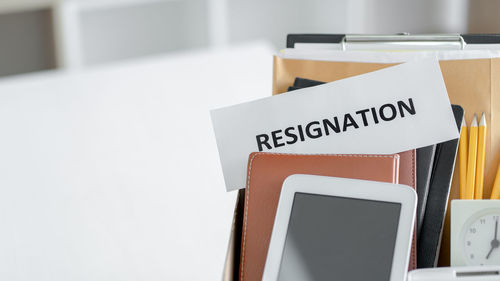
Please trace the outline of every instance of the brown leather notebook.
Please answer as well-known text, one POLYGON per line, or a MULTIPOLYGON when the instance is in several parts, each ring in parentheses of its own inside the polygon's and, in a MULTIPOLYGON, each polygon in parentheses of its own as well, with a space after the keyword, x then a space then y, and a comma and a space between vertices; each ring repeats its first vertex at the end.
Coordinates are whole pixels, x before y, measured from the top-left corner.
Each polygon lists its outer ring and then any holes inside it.
MULTIPOLYGON (((399 176, 399 184, 407 185, 411 187, 416 191, 416 149, 411 150, 399 153, 400 157, 399 176)), ((413 237, 412 241, 410 258, 409 265, 409 270, 416 269, 417 265, 417 250, 416 239, 417 235, 416 228, 416 219, 415 222, 415 227, 413 233, 413 237)))
POLYGON ((282 184, 285 178, 293 174, 307 174, 340 177, 406 184, 415 187, 415 171, 406 166, 405 171, 400 171, 400 158, 404 160, 405 165, 410 165, 415 159, 415 153, 410 151, 401 154, 389 155, 310 155, 263 153, 252 153, 249 157, 245 195, 245 204, 239 278, 240 281, 260 281, 262 276, 282 184), (403 176, 403 182, 398 178, 403 176))

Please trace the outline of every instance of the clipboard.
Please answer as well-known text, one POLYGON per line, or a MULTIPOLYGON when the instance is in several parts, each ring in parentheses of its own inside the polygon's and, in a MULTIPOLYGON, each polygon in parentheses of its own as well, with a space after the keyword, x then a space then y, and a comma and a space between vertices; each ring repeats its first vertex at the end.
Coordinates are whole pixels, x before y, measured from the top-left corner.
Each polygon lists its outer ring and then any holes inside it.
MULTIPOLYGON (((441 67, 451 102, 455 104, 464 105, 466 112, 466 120, 469 124, 474 112, 486 112, 488 118, 487 122, 492 129, 488 138, 487 167, 485 178, 485 196, 488 196, 500 158, 500 125, 495 131, 494 124, 500 124, 500 99, 494 98, 500 95, 500 58, 457 60, 440 61, 441 67)), ((326 34, 288 34, 286 43, 288 48, 320 49, 345 51, 372 50, 378 51, 405 50, 411 51, 466 50, 483 49, 500 50, 500 34, 450 34, 412 35, 403 33, 392 35, 326 34)), ((274 62, 273 87, 273 94, 278 94, 286 91, 296 77, 329 82, 384 68, 395 64, 352 62, 322 61, 290 59, 275 57, 274 62)), ((431 227, 435 235, 438 230, 437 240, 432 243, 437 247, 435 256, 427 255, 419 267, 432 267, 437 265, 444 266, 449 265, 449 213, 443 225, 431 227)), ((458 198, 458 171, 455 169, 449 199, 458 198)), ((441 204, 442 206, 434 205, 433 209, 442 209, 446 212, 448 202, 434 202, 429 204, 441 204)), ((426 211, 433 207, 427 206, 426 211)))
POLYGON ((500 48, 500 34, 440 34, 412 35, 408 33, 399 33, 401 34, 388 35, 338 34, 288 34, 286 41, 286 48, 294 48, 298 45, 303 44, 313 45, 330 49, 343 50, 359 50, 367 47, 367 44, 377 44, 381 49, 388 50, 394 50, 404 48, 418 48, 418 50, 454 50, 477 49, 473 47, 480 45, 489 45, 486 47, 495 47, 491 45, 499 44, 500 48))

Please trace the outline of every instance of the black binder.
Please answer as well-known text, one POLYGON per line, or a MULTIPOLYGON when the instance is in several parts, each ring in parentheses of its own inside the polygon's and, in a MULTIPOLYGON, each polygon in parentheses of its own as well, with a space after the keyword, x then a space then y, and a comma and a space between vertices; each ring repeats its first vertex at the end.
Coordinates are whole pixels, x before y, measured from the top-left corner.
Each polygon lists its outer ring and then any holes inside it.
POLYGON ((420 238, 422 231, 421 231, 426 210, 428 197, 430 186, 434 163, 436 149, 437 145, 435 144, 417 149, 417 194, 418 198, 417 209, 417 245, 419 245, 420 238))
MULTIPOLYGON (((421 230, 421 234, 417 246, 417 268, 424 268, 435 267, 438 261, 441 243, 442 234, 447 208, 449 196, 459 141, 459 139, 455 139, 449 141, 437 144, 433 169, 425 213, 421 230)), ((456 105, 452 105, 454 115, 458 130, 461 131, 461 124, 464 114, 464 109, 460 106, 456 105)))

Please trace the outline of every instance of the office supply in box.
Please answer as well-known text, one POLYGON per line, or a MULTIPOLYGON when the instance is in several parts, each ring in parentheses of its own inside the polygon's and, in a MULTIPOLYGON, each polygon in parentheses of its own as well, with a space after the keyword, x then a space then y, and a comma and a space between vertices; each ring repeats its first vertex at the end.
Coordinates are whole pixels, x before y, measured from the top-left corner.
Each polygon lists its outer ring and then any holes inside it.
POLYGON ((415 217, 416 201, 416 193, 410 186, 380 182, 321 176, 296 174, 286 178, 283 184, 279 200, 262 281, 282 281, 373 280, 404 281, 406 278, 415 217))
POLYGON ((308 79, 303 78, 299 77, 296 77, 294 81, 293 86, 288 87, 288 91, 296 90, 298 89, 316 86, 320 85, 325 84, 325 82, 308 79))
POLYGON ((471 50, 500 47, 500 34, 411 34, 403 33, 401 34, 304 34, 288 34, 286 41, 286 48, 311 48, 312 45, 315 49, 344 50, 365 50, 369 49, 376 50, 432 50, 471 50))
POLYGON ((497 169, 497 171, 493 185, 490 199, 500 199, 500 164, 497 169))
POLYGON ((461 132, 460 145, 459 144, 460 155, 459 159, 460 161, 460 199, 483 199, 484 175, 486 144, 486 138, 487 132, 486 119, 483 112, 479 124, 477 120, 477 115, 475 114, 467 136, 464 121, 462 121, 462 127, 464 131, 461 132))
MULTIPOLYGON (((500 64, 499 51, 500 35, 490 35, 473 36, 467 35, 453 39, 453 45, 454 51, 424 52, 369 52, 374 43, 378 48, 394 42, 384 36, 368 38, 366 42, 357 42, 357 47, 364 47, 363 51, 344 51, 318 50, 317 46, 310 48, 308 43, 300 45, 300 49, 305 49, 303 54, 292 56, 287 56, 281 53, 274 57, 273 94, 283 93, 294 81, 295 77, 324 81, 334 81, 391 66, 405 61, 430 57, 440 57, 440 66, 451 102, 455 104, 466 105, 466 122, 471 123, 473 112, 485 112, 487 124, 491 124, 486 140, 485 174, 484 181, 484 196, 489 196, 500 156, 500 136, 500 128, 493 125, 500 122, 500 85, 500 64), (474 47, 487 49, 470 51, 474 47), (455 43, 465 41, 465 45, 455 43), (465 50, 469 51, 463 51, 461 46, 465 46, 465 50)), ((445 222, 442 247, 439 262, 441 266, 449 265, 449 222, 448 217, 445 222)), ((347 44, 347 50, 352 42, 345 41, 341 43, 345 35, 308 35, 301 42, 307 42, 308 38, 313 38, 318 43, 332 43, 326 41, 331 40, 336 44, 347 44)), ((449 43, 450 37, 433 36, 432 40, 420 41, 416 37, 408 37, 421 45, 436 46, 449 43)), ((454 199, 459 197, 458 171, 456 171, 449 198, 454 199)), ((412 50, 421 50, 419 47, 412 50)), ((406 44, 402 39, 400 43, 406 44)))
POLYGON ((466 185, 466 192, 465 199, 474 199, 474 191, 475 183, 477 158, 478 138, 478 128, 477 117, 475 113, 473 119, 469 127, 468 153, 467 156, 467 162, 466 185))
POLYGON ((298 90, 292 95, 275 96, 211 111, 215 134, 227 189, 243 188, 245 181, 246 156, 251 152, 259 151, 313 153, 354 153, 358 154, 375 153, 393 153, 429 145, 458 137, 458 131, 454 123, 453 115, 439 68, 436 60, 423 60, 403 64, 378 71, 314 87, 298 90))
POLYGON ((326 82, 302 78, 300 77, 296 77, 294 81, 294 82, 293 86, 299 88, 303 88, 315 86, 321 85, 325 83, 326 82))
MULTIPOLYGON (((478 44, 470 39, 467 43, 463 36, 457 35, 442 34, 434 35, 414 35, 407 34, 385 35, 366 35, 346 34, 342 40, 338 40, 337 43, 309 43, 301 42, 280 51, 279 56, 288 59, 297 59, 351 62, 394 63, 398 63, 410 60, 427 58, 432 57, 445 60, 490 59, 488 58, 500 57, 500 45, 499 36, 491 36, 492 41, 486 44, 478 44)), ((300 36, 301 35, 289 34, 288 37, 300 36)), ((329 35, 322 35, 323 38, 329 35)), ((315 33, 310 35, 314 37, 315 33)))
POLYGON ((485 160, 486 144, 487 126, 485 117, 484 113, 483 113, 479 122, 478 131, 478 147, 477 156, 476 171, 474 193, 474 199, 483 199, 484 187, 484 172, 485 160))
MULTIPOLYGON (((498 110, 499 100, 495 98, 500 92, 499 78, 500 72, 500 61, 497 57, 499 52, 493 51, 489 53, 477 52, 450 51, 436 54, 441 59, 440 64, 449 96, 452 102, 467 105, 467 124, 471 119, 471 112, 486 112, 487 124, 496 123, 499 115, 490 113, 498 110)), ((363 52, 345 52, 331 57, 341 57, 338 61, 331 58, 324 62, 323 54, 313 57, 303 57, 295 59, 287 58, 282 54, 274 58, 273 86, 273 94, 285 92, 298 76, 316 80, 332 81, 377 70, 416 58, 435 57, 436 53, 426 52, 425 54, 400 52, 388 54, 377 52, 361 51, 363 52), (375 52, 378 56, 374 59, 375 52)), ((241 227, 243 215, 244 190, 239 190, 230 242, 224 274, 224 281, 238 280, 239 257, 238 253, 241 243, 241 227)), ((489 143, 493 142, 495 147, 499 142, 492 136, 498 134, 493 132, 487 137, 485 195, 488 196, 491 185, 488 181, 492 182, 498 160, 497 149, 493 149, 489 143)), ((479 36, 484 39, 466 37, 465 45, 454 44, 452 48, 461 49, 464 45, 466 49, 475 43, 495 43, 487 46, 494 46, 500 42, 499 36, 479 36)), ((456 173, 452 190, 451 198, 458 197, 458 173, 456 173)), ((449 249, 445 232, 441 259, 446 260, 446 253, 449 249)), ((433 45, 446 44, 445 40, 437 38, 427 42, 433 45)), ((450 157, 449 153, 437 153, 447 157, 450 157)), ((342 39, 345 35, 339 35, 338 38, 342 39)), ((302 44, 299 48, 308 47, 302 44)), ((447 264, 440 261, 441 266, 447 264)), ((441 170, 446 167, 443 163, 441 170)), ((332 35, 325 35, 330 39, 332 35)))
MULTIPOLYGON (((399 169, 409 170, 413 167, 406 163, 400 163, 400 155, 311 155, 289 154, 259 153, 252 153, 248 161, 247 184, 245 191, 244 214, 241 247, 241 256, 239 268, 239 281, 260 281, 262 277, 276 210, 283 182, 289 175, 301 173, 317 175, 343 177, 398 183, 399 169)), ((405 183, 412 179, 404 178, 405 183)))
POLYGON ((476 265, 500 265, 500 231, 499 227, 500 209, 500 200, 453 200, 451 204, 451 264, 455 266, 476 265))
POLYGON ((414 270, 409 272, 408 275, 407 281, 500 281, 500 266, 473 266, 463 267, 457 266, 459 267, 449 267, 431 268, 414 270))
MULTIPOLYGON (((436 144, 416 149, 416 161, 417 165, 416 172, 416 181, 417 185, 416 189, 418 196, 416 225, 417 245, 418 242, 425 212, 432 171, 434 162, 434 157, 436 149, 436 144)), ((326 83, 324 82, 297 77, 294 82, 293 86, 289 86, 288 90, 295 90, 308 87, 316 86, 326 83)))
POLYGON ((467 171, 468 145, 468 128, 465 122, 465 118, 463 118, 461 126, 461 130, 459 142, 459 154, 458 158, 459 162, 459 199, 466 199, 467 185, 466 181, 467 179, 466 175, 467 171))
MULTIPOLYGON (((447 234, 449 238, 448 230, 445 226, 445 221, 452 183, 453 178, 459 139, 456 139, 437 144, 436 148, 435 159, 432 173, 424 218, 423 219, 421 232, 417 252, 417 268, 427 268, 437 266, 442 244, 442 235, 447 234)), ((461 129, 461 121, 464 115, 464 109, 457 105, 452 105, 453 112, 455 117, 457 129, 461 129)))
POLYGON ((423 147, 417 149, 417 195, 418 199, 417 206, 417 244, 420 239, 422 232, 422 228, 426 210, 427 210, 427 202, 431 183, 432 173, 436 151, 437 144, 423 147))

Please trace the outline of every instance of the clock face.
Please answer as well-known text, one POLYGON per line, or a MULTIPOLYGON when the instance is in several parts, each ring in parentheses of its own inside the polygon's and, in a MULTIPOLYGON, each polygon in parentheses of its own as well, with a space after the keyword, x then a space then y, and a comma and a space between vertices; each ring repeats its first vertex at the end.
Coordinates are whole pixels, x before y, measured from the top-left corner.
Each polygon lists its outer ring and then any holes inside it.
POLYGON ((467 224, 463 230, 463 246, 466 262, 470 265, 500 265, 500 234, 499 223, 500 212, 497 211, 477 217, 468 224, 467 224))

